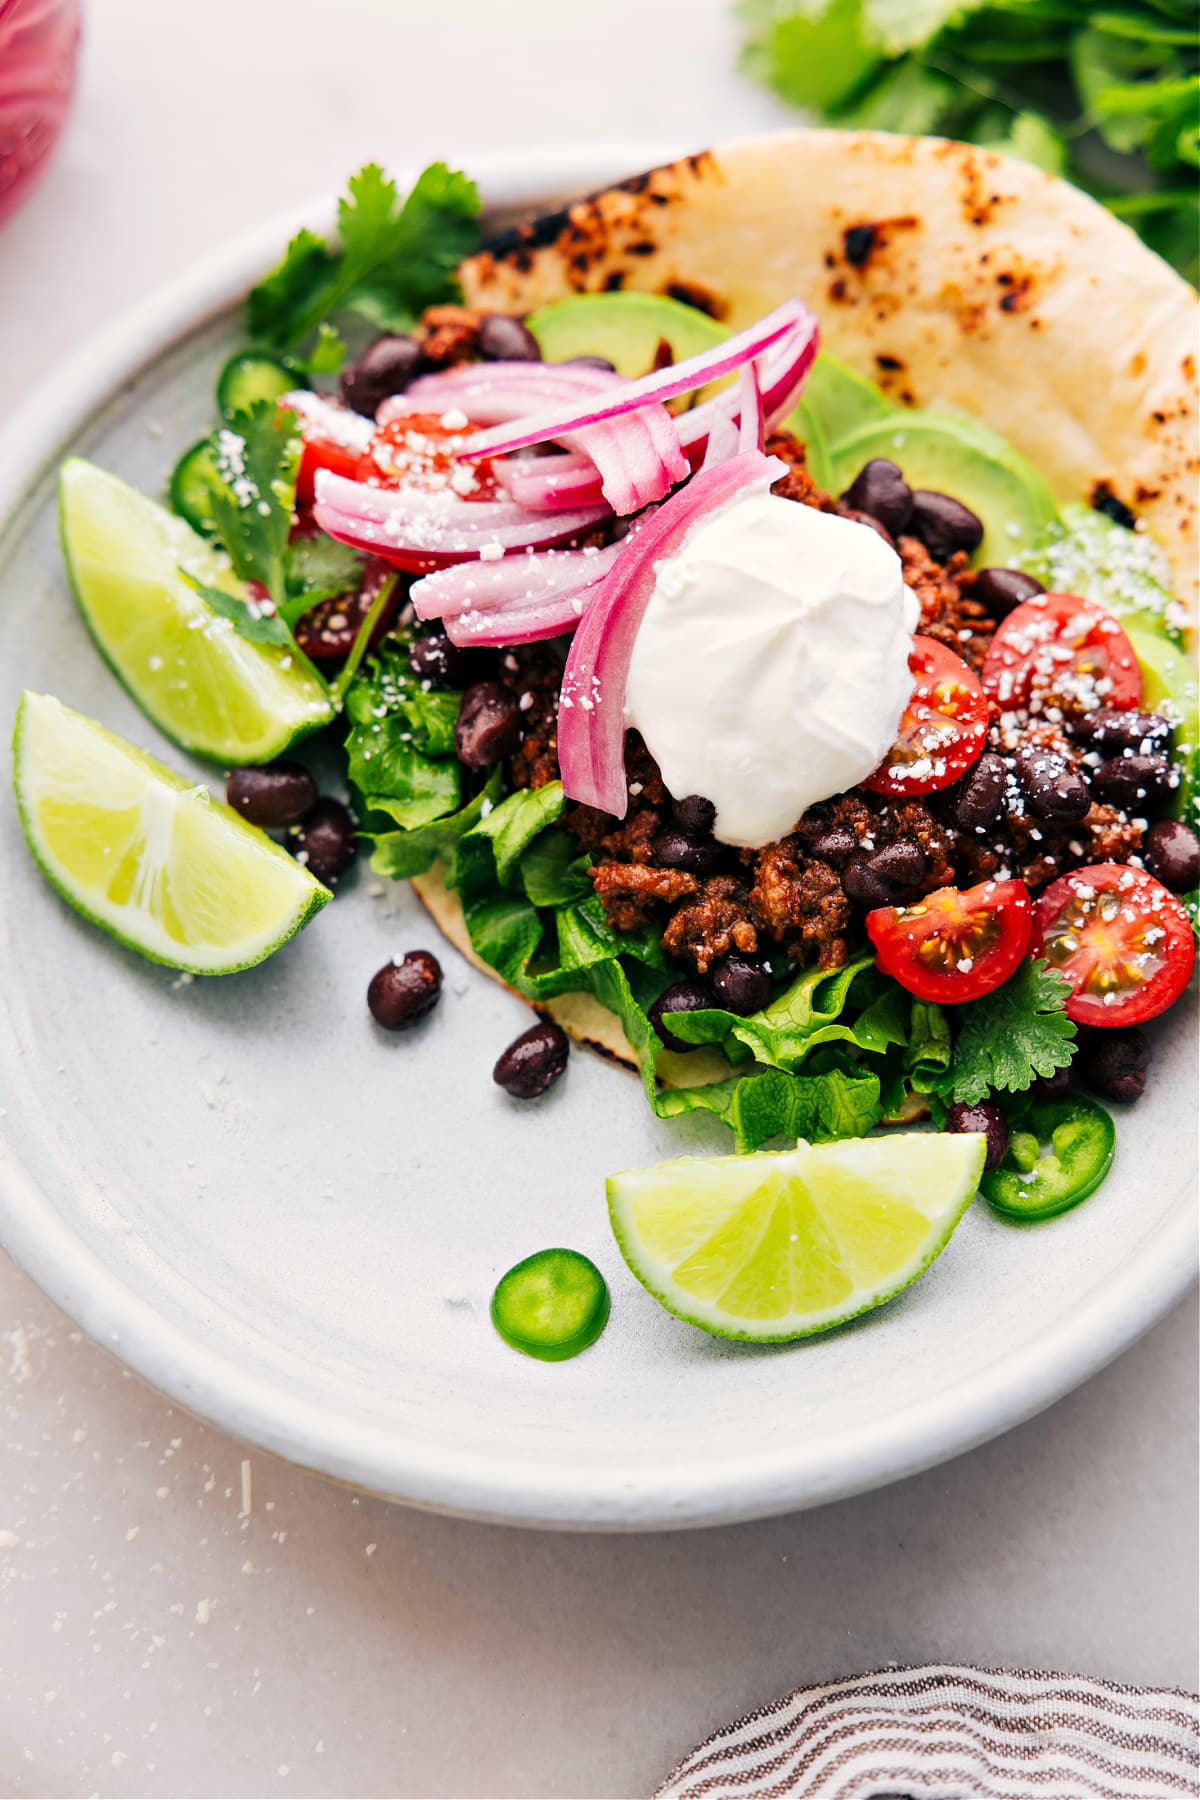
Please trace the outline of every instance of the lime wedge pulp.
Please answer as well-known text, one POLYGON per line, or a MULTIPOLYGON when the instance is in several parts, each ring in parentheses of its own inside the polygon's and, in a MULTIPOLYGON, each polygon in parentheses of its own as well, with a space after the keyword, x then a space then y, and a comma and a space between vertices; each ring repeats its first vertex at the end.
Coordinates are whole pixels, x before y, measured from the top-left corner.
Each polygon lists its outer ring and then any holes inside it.
POLYGON ((193 973, 226 974, 260 962, 291 937, 332 896, 289 854, 224 804, 96 723, 48 696, 26 692, 21 700, 14 736, 14 786, 26 840, 44 875, 70 905, 118 940, 153 960, 193 973))
POLYGON ((717 1336, 765 1341, 788 1340, 828 1329, 895 1296, 923 1273, 943 1249, 977 1190, 987 1149, 983 1135, 913 1132, 811 1145, 801 1140, 793 1150, 744 1156, 675 1159, 652 1167, 613 1175, 607 1183, 610 1217, 620 1249, 635 1276, 669 1312, 717 1336))
POLYGON ((99 649, 135 700, 164 733, 186 749, 230 766, 268 762, 334 716, 328 694, 312 670, 284 646, 248 642, 183 579, 181 567, 205 583, 244 598, 245 591, 224 558, 185 522, 116 477, 78 458, 65 462, 60 475, 60 525, 67 570, 78 605, 99 649))

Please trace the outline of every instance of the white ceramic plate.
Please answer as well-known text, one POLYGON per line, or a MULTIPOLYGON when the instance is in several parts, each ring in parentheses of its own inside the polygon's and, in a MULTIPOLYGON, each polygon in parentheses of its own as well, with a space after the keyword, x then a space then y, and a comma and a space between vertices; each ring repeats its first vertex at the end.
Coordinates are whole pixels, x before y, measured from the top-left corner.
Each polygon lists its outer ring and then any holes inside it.
MULTIPOLYGON (((1117 1168, 1097 1199, 1037 1229, 1011 1228, 978 1204, 933 1272, 897 1303, 845 1330, 791 1349, 757 1350, 723 1344, 670 1319, 628 1275, 606 1227, 604 1172, 729 1142, 715 1121, 654 1122, 632 1076, 580 1052, 546 1101, 522 1109, 491 1084, 491 1062, 529 1015, 444 946, 404 887, 381 895, 363 868, 313 926, 264 967, 226 980, 185 982, 112 944, 55 900, 26 856, 7 784, 0 805, 0 1232, 9 1251, 87 1331, 184 1406, 288 1459, 419 1505, 519 1523, 626 1529, 736 1520, 818 1503, 897 1478, 967 1449, 1044 1407, 1129 1345, 1183 1293, 1195 1260, 1186 1128, 1195 1111, 1185 1018, 1167 1025, 1150 1094, 1121 1128, 1117 1168), (556 1242, 590 1253, 613 1286, 612 1322, 596 1348, 569 1364, 543 1365, 510 1352, 493 1333, 486 1307, 497 1276, 521 1255, 556 1242), (392 952, 425 944, 444 959, 448 990, 428 1027, 389 1041, 371 1027, 363 999, 368 977, 392 952)), ((22 686, 51 691, 178 766, 186 760, 140 716, 93 650, 66 591, 53 515, 54 464, 70 450, 158 492, 179 450, 211 425, 212 378, 236 337, 235 303, 297 223, 285 218, 205 267, 98 339, 11 424, 0 454, 0 719, 11 719, 22 686)), ((486 163, 480 177, 494 208, 557 200, 647 165, 654 152, 630 146, 486 163)))

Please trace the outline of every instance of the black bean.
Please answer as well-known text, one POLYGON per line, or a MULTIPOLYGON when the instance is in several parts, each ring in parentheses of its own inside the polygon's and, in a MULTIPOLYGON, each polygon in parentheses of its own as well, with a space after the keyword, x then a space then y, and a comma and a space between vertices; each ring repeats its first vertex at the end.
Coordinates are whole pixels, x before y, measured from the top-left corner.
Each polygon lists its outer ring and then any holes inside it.
POLYGON ((1081 1072, 1088 1086, 1104 1099, 1127 1103, 1135 1102, 1144 1093, 1151 1052, 1148 1041, 1142 1032, 1133 1027, 1119 1029, 1098 1029, 1087 1038, 1080 1051, 1081 1072))
POLYGON ((536 1098, 547 1091, 565 1072, 569 1053, 569 1041, 565 1032, 556 1022, 544 1020, 535 1024, 514 1040, 497 1060, 493 1070, 493 1080, 512 1096, 522 1099, 536 1098))
POLYGON ((1032 1096, 1040 1099, 1061 1098, 1067 1095, 1073 1088, 1075 1071, 1073 1062, 1057 1069, 1051 1075, 1038 1078, 1032 1085, 1030 1092, 1032 1096))
POLYGON ((853 511, 868 514, 894 535, 906 528, 913 513, 913 494, 896 463, 886 458, 874 458, 867 463, 840 497, 840 502, 853 511))
POLYGON ((973 587, 970 591, 970 597, 986 607, 993 617, 1000 619, 1007 617, 1015 608, 1037 595, 1046 591, 1042 583, 1030 574, 1013 569, 998 567, 979 570, 973 587))
POLYGON ((499 361, 541 361, 543 356, 537 340, 519 317, 502 314, 492 314, 484 317, 479 327, 478 338, 479 353, 484 360, 499 361))
POLYGON ((608 358, 602 355, 592 354, 584 354, 568 359, 569 365, 589 367, 600 369, 610 372, 616 372, 616 365, 608 358))
POLYGON ((417 372, 422 359, 421 347, 412 337, 401 335, 385 335, 375 340, 356 361, 344 370, 341 379, 341 395, 356 412, 372 418, 383 400, 404 390, 417 372))
POLYGON ((845 827, 832 827, 821 834, 810 846, 811 854, 816 858, 840 870, 858 847, 858 840, 853 832, 845 827))
POLYGON ((335 798, 319 798, 300 826, 291 833, 288 847, 316 879, 327 885, 334 885, 355 859, 357 848, 354 822, 347 808, 335 798))
POLYGON ((857 851, 847 862, 841 872, 841 881, 844 892, 851 901, 865 908, 874 909, 890 905, 897 896, 895 888, 872 871, 866 853, 857 851))
POLYGON ((720 1005, 729 1011, 744 1016, 757 1012, 769 1004, 772 996, 772 984, 768 972, 758 960, 736 951, 732 951, 712 966, 710 979, 720 1005))
POLYGON ((847 520, 867 526, 877 533, 891 548, 895 549, 895 540, 892 534, 882 522, 871 514, 848 505, 843 501, 838 501, 836 508, 837 514, 847 520))
MULTIPOLYGON (((356 592, 347 592, 319 602, 296 621, 295 630, 297 644, 306 656, 317 662, 342 660, 349 654, 378 594, 378 585, 368 581, 356 592)), ((373 648, 388 631, 401 604, 402 592, 396 587, 384 605, 383 611, 372 629, 369 648, 373 648)))
POLYGON ((679 1052, 691 1051, 699 1046, 685 1042, 674 1035, 664 1023, 664 1019, 673 1013, 713 1008, 717 1003, 714 991, 706 982, 694 979, 683 979, 666 988, 650 1008, 647 1015, 651 1026, 666 1048, 679 1052))
POLYGON ((917 843, 913 839, 902 838, 870 851, 855 851, 842 870, 842 886, 848 897, 862 906, 873 908, 890 905, 909 895, 923 877, 927 862, 917 843))
POLYGON ((432 688, 449 689, 463 689, 468 685, 471 677, 473 652, 454 645, 444 633, 435 630, 414 640, 410 648, 408 659, 410 670, 421 682, 428 682, 432 688))
POLYGON ((1144 841, 1143 854, 1147 869, 1166 887, 1176 893, 1186 893, 1200 886, 1200 837, 1181 819, 1164 819, 1151 826, 1144 841))
POLYGON ((709 834, 715 821, 716 811, 713 802, 700 795, 690 795, 677 800, 672 798, 671 808, 674 819, 685 831, 695 834, 709 834))
POLYGON ((983 522, 973 511, 951 496, 932 490, 914 490, 910 529, 936 559, 945 560, 956 551, 972 552, 980 545, 984 534, 983 522))
POLYGON ((484 768, 511 755, 521 742, 522 724, 518 700, 511 690, 496 681, 483 681, 474 684, 464 692, 455 729, 456 752, 460 761, 470 768, 484 768))
POLYGON ((1005 765, 1000 756, 989 752, 983 754, 960 782, 953 803, 953 816, 956 824, 964 830, 977 831, 984 830, 998 823, 1003 813, 1007 776, 1005 765))
POLYGON ((1091 779, 1096 792, 1103 800, 1126 810, 1140 813, 1159 804, 1169 796, 1173 788, 1174 771, 1166 756, 1124 753, 1110 757, 1093 772, 1091 779))
POLYGON ((249 767, 232 770, 227 783, 228 804, 254 825, 270 829, 281 828, 298 823, 317 801, 317 789, 312 777, 301 765, 291 761, 281 761, 264 768, 249 767))
POLYGON ((1057 752, 1040 746, 1026 745, 1018 748, 1013 755, 1015 771, 1030 810, 1037 817, 1049 820, 1077 821, 1085 816, 1091 806, 1091 796, 1085 780, 1066 758, 1057 752))
POLYGON ((1139 754, 1150 754, 1165 750, 1170 741, 1172 727, 1170 721, 1154 713, 1108 707, 1102 707, 1092 712, 1068 719, 1066 729, 1073 738, 1108 756, 1128 751, 1139 754))
POLYGON ((726 849, 714 838, 691 833, 675 826, 666 826, 655 835, 651 847, 653 861, 657 867, 678 869, 695 874, 708 874, 720 867, 727 854, 726 849))
POLYGON ((368 1007, 376 1022, 386 1030, 396 1032, 411 1028, 431 1012, 440 998, 443 978, 441 966, 432 953, 414 949, 398 960, 394 959, 379 969, 370 982, 367 994, 368 1007))
POLYGON ((1009 1134, 1008 1125, 999 1107, 992 1102, 982 1101, 972 1104, 957 1102, 951 1105, 948 1111, 945 1128, 950 1133, 967 1133, 980 1132, 986 1135, 987 1147, 984 1169, 988 1171, 996 1169, 1002 1162, 1008 1148, 1009 1134))

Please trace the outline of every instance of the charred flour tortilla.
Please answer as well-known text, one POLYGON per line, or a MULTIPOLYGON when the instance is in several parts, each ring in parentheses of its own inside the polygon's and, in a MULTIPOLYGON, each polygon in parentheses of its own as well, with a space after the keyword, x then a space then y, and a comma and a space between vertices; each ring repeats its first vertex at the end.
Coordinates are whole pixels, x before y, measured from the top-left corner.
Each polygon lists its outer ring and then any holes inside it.
MULTIPOLYGON (((705 309, 733 329, 747 324, 790 295, 802 296, 820 316, 823 346, 909 406, 941 400, 963 408, 1006 437, 1042 471, 1062 502, 1108 491, 1144 521, 1170 557, 1178 594, 1191 605, 1197 583, 1197 313, 1191 288, 1109 213, 1073 187, 1028 165, 946 140, 800 129, 743 141, 668 164, 505 233, 462 266, 466 302, 484 309, 524 312, 570 293, 625 288, 667 294, 705 309)), ((629 1064, 631 1052, 616 1019, 587 994, 555 999, 547 1008, 574 1036, 629 1064)), ((413 883, 446 936, 472 956, 458 900, 435 871, 413 883)), ((676 1063, 680 1082, 698 1080, 699 1052, 676 1063)))

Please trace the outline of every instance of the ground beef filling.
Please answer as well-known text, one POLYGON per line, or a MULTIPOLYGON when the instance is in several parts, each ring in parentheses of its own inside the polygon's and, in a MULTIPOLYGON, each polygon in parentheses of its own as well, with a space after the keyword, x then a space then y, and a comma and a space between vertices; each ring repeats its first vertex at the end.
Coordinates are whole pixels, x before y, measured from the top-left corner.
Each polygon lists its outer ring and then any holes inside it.
MULTIPOLYGON (((671 864, 671 801, 655 763, 636 732, 625 741, 629 807, 622 821, 581 805, 567 805, 562 821, 592 856, 594 888, 614 929, 629 933, 659 925, 664 950, 700 975, 733 949, 829 970, 840 966, 866 942, 863 919, 872 906, 910 901, 943 885, 969 886, 989 877, 1017 876, 1035 890, 1073 867, 1136 857, 1147 822, 1096 802, 1082 820, 1068 824, 1040 819, 1025 809, 1015 782, 1000 825, 969 831, 955 823, 957 788, 909 800, 887 799, 858 789, 809 808, 790 835, 764 848, 740 851, 708 844, 716 866, 700 871, 671 864)), ((978 672, 998 621, 973 596, 975 577, 961 551, 939 564, 917 538, 901 535, 897 544, 906 579, 921 603, 920 631, 953 649, 978 672)), ((508 769, 513 786, 538 788, 557 778, 557 699, 563 658, 551 645, 529 645, 503 654, 500 678, 520 695, 525 736, 508 769)), ((1087 774, 1078 748, 1055 724, 1037 720, 1015 727, 994 709, 988 748, 1005 757, 1030 744, 1054 750, 1087 774)), ((788 465, 772 491, 820 510, 837 511, 837 503, 812 481, 798 440, 781 432, 766 447, 788 465)))

